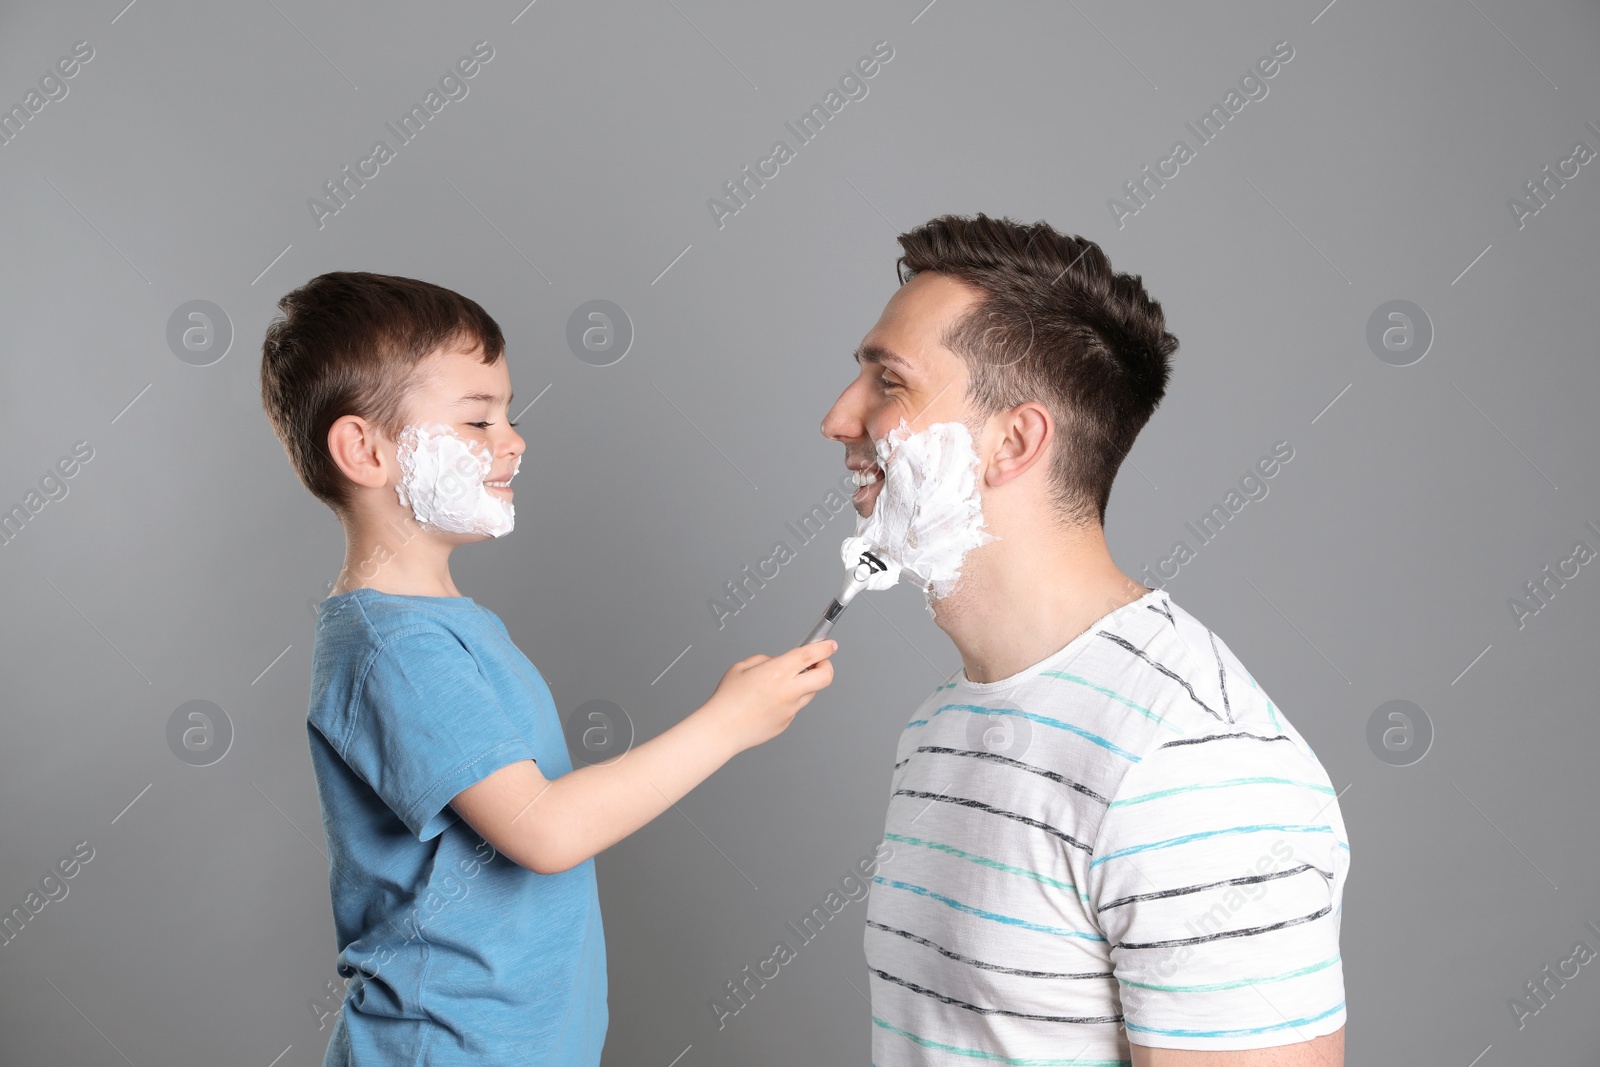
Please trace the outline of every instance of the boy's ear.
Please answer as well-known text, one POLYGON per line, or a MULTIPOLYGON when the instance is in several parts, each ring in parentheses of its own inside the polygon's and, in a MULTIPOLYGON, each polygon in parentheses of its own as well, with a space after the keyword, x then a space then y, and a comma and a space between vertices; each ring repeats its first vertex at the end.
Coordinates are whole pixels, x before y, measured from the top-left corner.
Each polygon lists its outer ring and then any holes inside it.
POLYGON ((327 442, 330 456, 344 475, 357 485, 369 488, 382 488, 388 481, 388 456, 385 439, 369 421, 357 415, 345 415, 336 420, 329 429, 327 442))

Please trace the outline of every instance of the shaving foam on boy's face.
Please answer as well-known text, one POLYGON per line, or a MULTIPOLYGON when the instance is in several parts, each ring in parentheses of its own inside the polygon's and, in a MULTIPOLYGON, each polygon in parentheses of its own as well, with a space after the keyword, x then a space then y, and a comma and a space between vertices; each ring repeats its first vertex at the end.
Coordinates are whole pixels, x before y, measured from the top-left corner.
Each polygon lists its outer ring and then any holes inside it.
MULTIPOLYGON (((484 484, 494 462, 488 446, 463 438, 445 423, 409 424, 401 431, 396 454, 402 477, 395 488, 401 505, 410 508, 417 521, 445 531, 501 537, 514 529, 514 504, 488 491, 484 484)), ((512 470, 513 477, 520 464, 520 454, 512 470)))
POLYGON ((903 417, 899 425, 875 444, 884 482, 870 515, 858 518, 855 536, 845 539, 840 552, 847 568, 855 567, 863 551, 871 549, 889 565, 887 570, 869 576, 866 587, 875 591, 895 585, 902 569, 918 577, 925 588, 929 602, 949 596, 960 579, 963 560, 972 549, 997 539, 985 531, 979 488, 979 460, 970 431, 962 422, 936 423, 914 434, 903 417))

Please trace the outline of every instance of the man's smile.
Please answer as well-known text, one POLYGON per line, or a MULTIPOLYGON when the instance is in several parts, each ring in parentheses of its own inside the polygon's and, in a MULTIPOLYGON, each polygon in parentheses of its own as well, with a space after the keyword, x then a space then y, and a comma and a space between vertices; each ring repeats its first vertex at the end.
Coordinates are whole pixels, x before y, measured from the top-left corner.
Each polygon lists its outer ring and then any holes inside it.
POLYGON ((865 515, 869 513, 871 505, 881 492, 884 478, 883 472, 876 462, 861 463, 847 460, 847 467, 852 470, 852 481, 857 487, 851 499, 858 513, 865 515))

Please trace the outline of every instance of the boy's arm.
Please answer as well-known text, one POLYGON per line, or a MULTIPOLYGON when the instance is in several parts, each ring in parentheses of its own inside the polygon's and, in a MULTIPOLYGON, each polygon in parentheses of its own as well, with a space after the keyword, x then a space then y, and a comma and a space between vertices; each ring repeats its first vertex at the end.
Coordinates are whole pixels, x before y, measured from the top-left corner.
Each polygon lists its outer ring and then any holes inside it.
POLYGON ((453 798, 452 807, 483 839, 524 867, 544 875, 568 870, 622 839, 660 814, 739 752, 770 739, 783 731, 801 707, 833 679, 830 657, 838 643, 827 639, 774 657, 751 656, 730 668, 707 703, 667 731, 608 763, 583 767, 550 781, 532 760, 521 760, 498 769, 453 798))

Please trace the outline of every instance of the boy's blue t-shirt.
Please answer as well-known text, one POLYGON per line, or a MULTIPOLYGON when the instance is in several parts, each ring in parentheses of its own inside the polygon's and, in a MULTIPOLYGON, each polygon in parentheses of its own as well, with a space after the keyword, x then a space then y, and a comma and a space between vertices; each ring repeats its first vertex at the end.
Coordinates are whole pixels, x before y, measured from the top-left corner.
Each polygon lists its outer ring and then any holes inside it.
POLYGON ((504 765, 532 758, 548 780, 572 771, 556 708, 544 679, 512 641, 501 619, 469 598, 396 595, 363 587, 323 600, 316 628, 308 732, 327 841, 340 974, 349 979, 344 1004, 333 1027, 324 1067, 423 1065, 573 1067, 598 1065, 608 1018, 603 938, 593 859, 554 876, 534 873, 497 852, 448 806, 454 796, 504 765))

